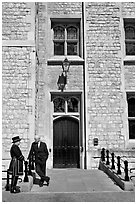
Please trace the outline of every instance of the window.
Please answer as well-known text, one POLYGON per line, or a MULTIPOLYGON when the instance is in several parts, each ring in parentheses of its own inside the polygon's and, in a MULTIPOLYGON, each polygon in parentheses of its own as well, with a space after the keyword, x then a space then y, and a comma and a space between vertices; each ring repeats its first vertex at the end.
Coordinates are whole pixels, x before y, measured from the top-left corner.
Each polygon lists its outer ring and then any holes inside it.
POLYGON ((131 55, 129 56, 134 55, 135 55, 135 19, 124 19, 125 36, 125 51, 126 55, 131 55))
POLYGON ((53 39, 54 47, 54 55, 79 55, 79 24, 71 24, 65 23, 67 24, 61 23, 63 24, 54 24, 53 29, 54 35, 53 39))
POLYGON ((61 98, 56 98, 54 101, 54 112, 65 112, 65 100, 61 98))
POLYGON ((58 97, 53 100, 54 106, 54 113, 62 113, 60 112, 65 113, 78 113, 79 111, 79 107, 78 103, 79 105, 79 100, 77 98, 70 96, 68 97, 63 97, 65 98, 61 97, 58 97))
POLYGON ((128 118, 129 132, 129 139, 135 139, 135 94, 133 93, 127 93, 128 108, 128 118))
POLYGON ((67 102, 68 108, 68 112, 78 112, 78 100, 75 98, 69 98, 67 102))

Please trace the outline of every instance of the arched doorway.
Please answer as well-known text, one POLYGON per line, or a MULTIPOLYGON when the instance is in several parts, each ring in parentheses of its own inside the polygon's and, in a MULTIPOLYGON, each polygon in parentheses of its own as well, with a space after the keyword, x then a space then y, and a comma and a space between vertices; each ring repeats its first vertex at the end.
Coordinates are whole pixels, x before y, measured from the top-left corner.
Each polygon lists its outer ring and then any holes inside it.
POLYGON ((53 167, 56 168, 78 168, 80 167, 79 150, 79 120, 72 117, 62 116, 64 117, 58 117, 60 118, 54 120, 53 125, 53 167))

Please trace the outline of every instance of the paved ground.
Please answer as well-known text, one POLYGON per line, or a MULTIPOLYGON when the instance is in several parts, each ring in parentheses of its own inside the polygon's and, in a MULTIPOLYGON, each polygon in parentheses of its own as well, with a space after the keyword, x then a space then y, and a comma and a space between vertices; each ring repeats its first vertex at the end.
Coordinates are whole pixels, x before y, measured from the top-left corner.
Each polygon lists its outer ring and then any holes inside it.
POLYGON ((5 202, 135 202, 135 192, 126 192, 121 189, 103 172, 99 170, 92 170, 70 169, 63 169, 61 170, 57 169, 47 170, 47 174, 51 177, 50 185, 48 187, 45 185, 42 187, 40 187, 36 184, 33 185, 31 192, 22 193, 16 194, 12 194, 9 192, 3 191, 2 196, 2 201, 5 202))
POLYGON ((135 201, 134 196, 134 192, 105 192, 79 193, 38 193, 23 193, 11 195, 9 192, 3 192, 3 197, 2 201, 5 202, 133 202, 135 201))
POLYGON ((98 170, 92 170, 72 169, 61 169, 63 170, 57 169, 53 169, 51 170, 47 170, 47 174, 51 179, 49 187, 45 186, 41 188, 40 189, 39 185, 34 185, 32 189, 32 192, 85 192, 104 191, 123 191, 118 187, 120 186, 115 185, 113 181, 102 171, 98 170))

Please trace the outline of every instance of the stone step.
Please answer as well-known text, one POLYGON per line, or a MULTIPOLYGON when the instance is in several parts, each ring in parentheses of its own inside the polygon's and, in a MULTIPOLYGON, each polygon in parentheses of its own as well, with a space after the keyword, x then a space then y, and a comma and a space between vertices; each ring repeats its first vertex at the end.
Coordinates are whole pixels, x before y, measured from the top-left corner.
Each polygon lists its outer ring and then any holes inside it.
POLYGON ((56 193, 52 192, 51 193, 41 192, 34 192, 26 193, 24 192, 17 195, 14 195, 4 191, 3 193, 2 191, 2 201, 5 202, 47 202, 102 202, 100 203, 107 202, 135 202, 135 192, 124 192, 126 191, 120 192, 110 191, 106 192, 102 191, 94 192, 74 192, 72 193, 68 192, 64 193, 60 192, 56 193))
POLYGON ((48 193, 55 192, 86 192, 105 191, 122 191, 121 188, 114 183, 105 173, 99 170, 91 170, 73 169, 48 169, 47 172, 47 176, 51 177, 50 178, 50 183, 48 187, 45 184, 41 189, 38 184, 34 184, 32 188, 31 192, 50 192, 48 193))
POLYGON ((130 177, 130 175, 127 176, 129 176, 129 180, 128 181, 126 180, 125 182, 125 173, 123 172, 120 173, 122 174, 117 174, 117 170, 116 169, 112 169, 111 166, 108 165, 107 166, 105 162, 101 161, 100 160, 99 169, 101 170, 107 174, 110 178, 114 180, 117 184, 118 185, 124 190, 127 191, 133 191, 135 190, 135 186, 133 182, 131 182, 130 177))

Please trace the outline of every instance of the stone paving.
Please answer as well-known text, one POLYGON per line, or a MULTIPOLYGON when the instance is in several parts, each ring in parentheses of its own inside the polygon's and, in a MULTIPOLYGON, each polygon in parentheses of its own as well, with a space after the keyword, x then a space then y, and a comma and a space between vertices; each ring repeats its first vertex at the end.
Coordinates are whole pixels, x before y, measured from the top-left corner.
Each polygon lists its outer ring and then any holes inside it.
POLYGON ((135 192, 128 192, 124 191, 118 186, 103 172, 99 170, 93 170, 71 169, 52 169, 47 171, 47 175, 51 177, 50 184, 48 187, 45 185, 40 188, 38 184, 34 184, 31 192, 24 192, 17 194, 11 194, 10 192, 2 191, 2 201, 5 202, 135 202, 135 192))
POLYGON ((104 191, 122 191, 103 171, 97 170, 91 170, 73 169, 50 169, 52 170, 47 170, 47 175, 51 178, 50 183, 51 184, 47 187, 45 184, 44 186, 40 188, 39 185, 33 185, 32 192, 85 192, 104 191))

